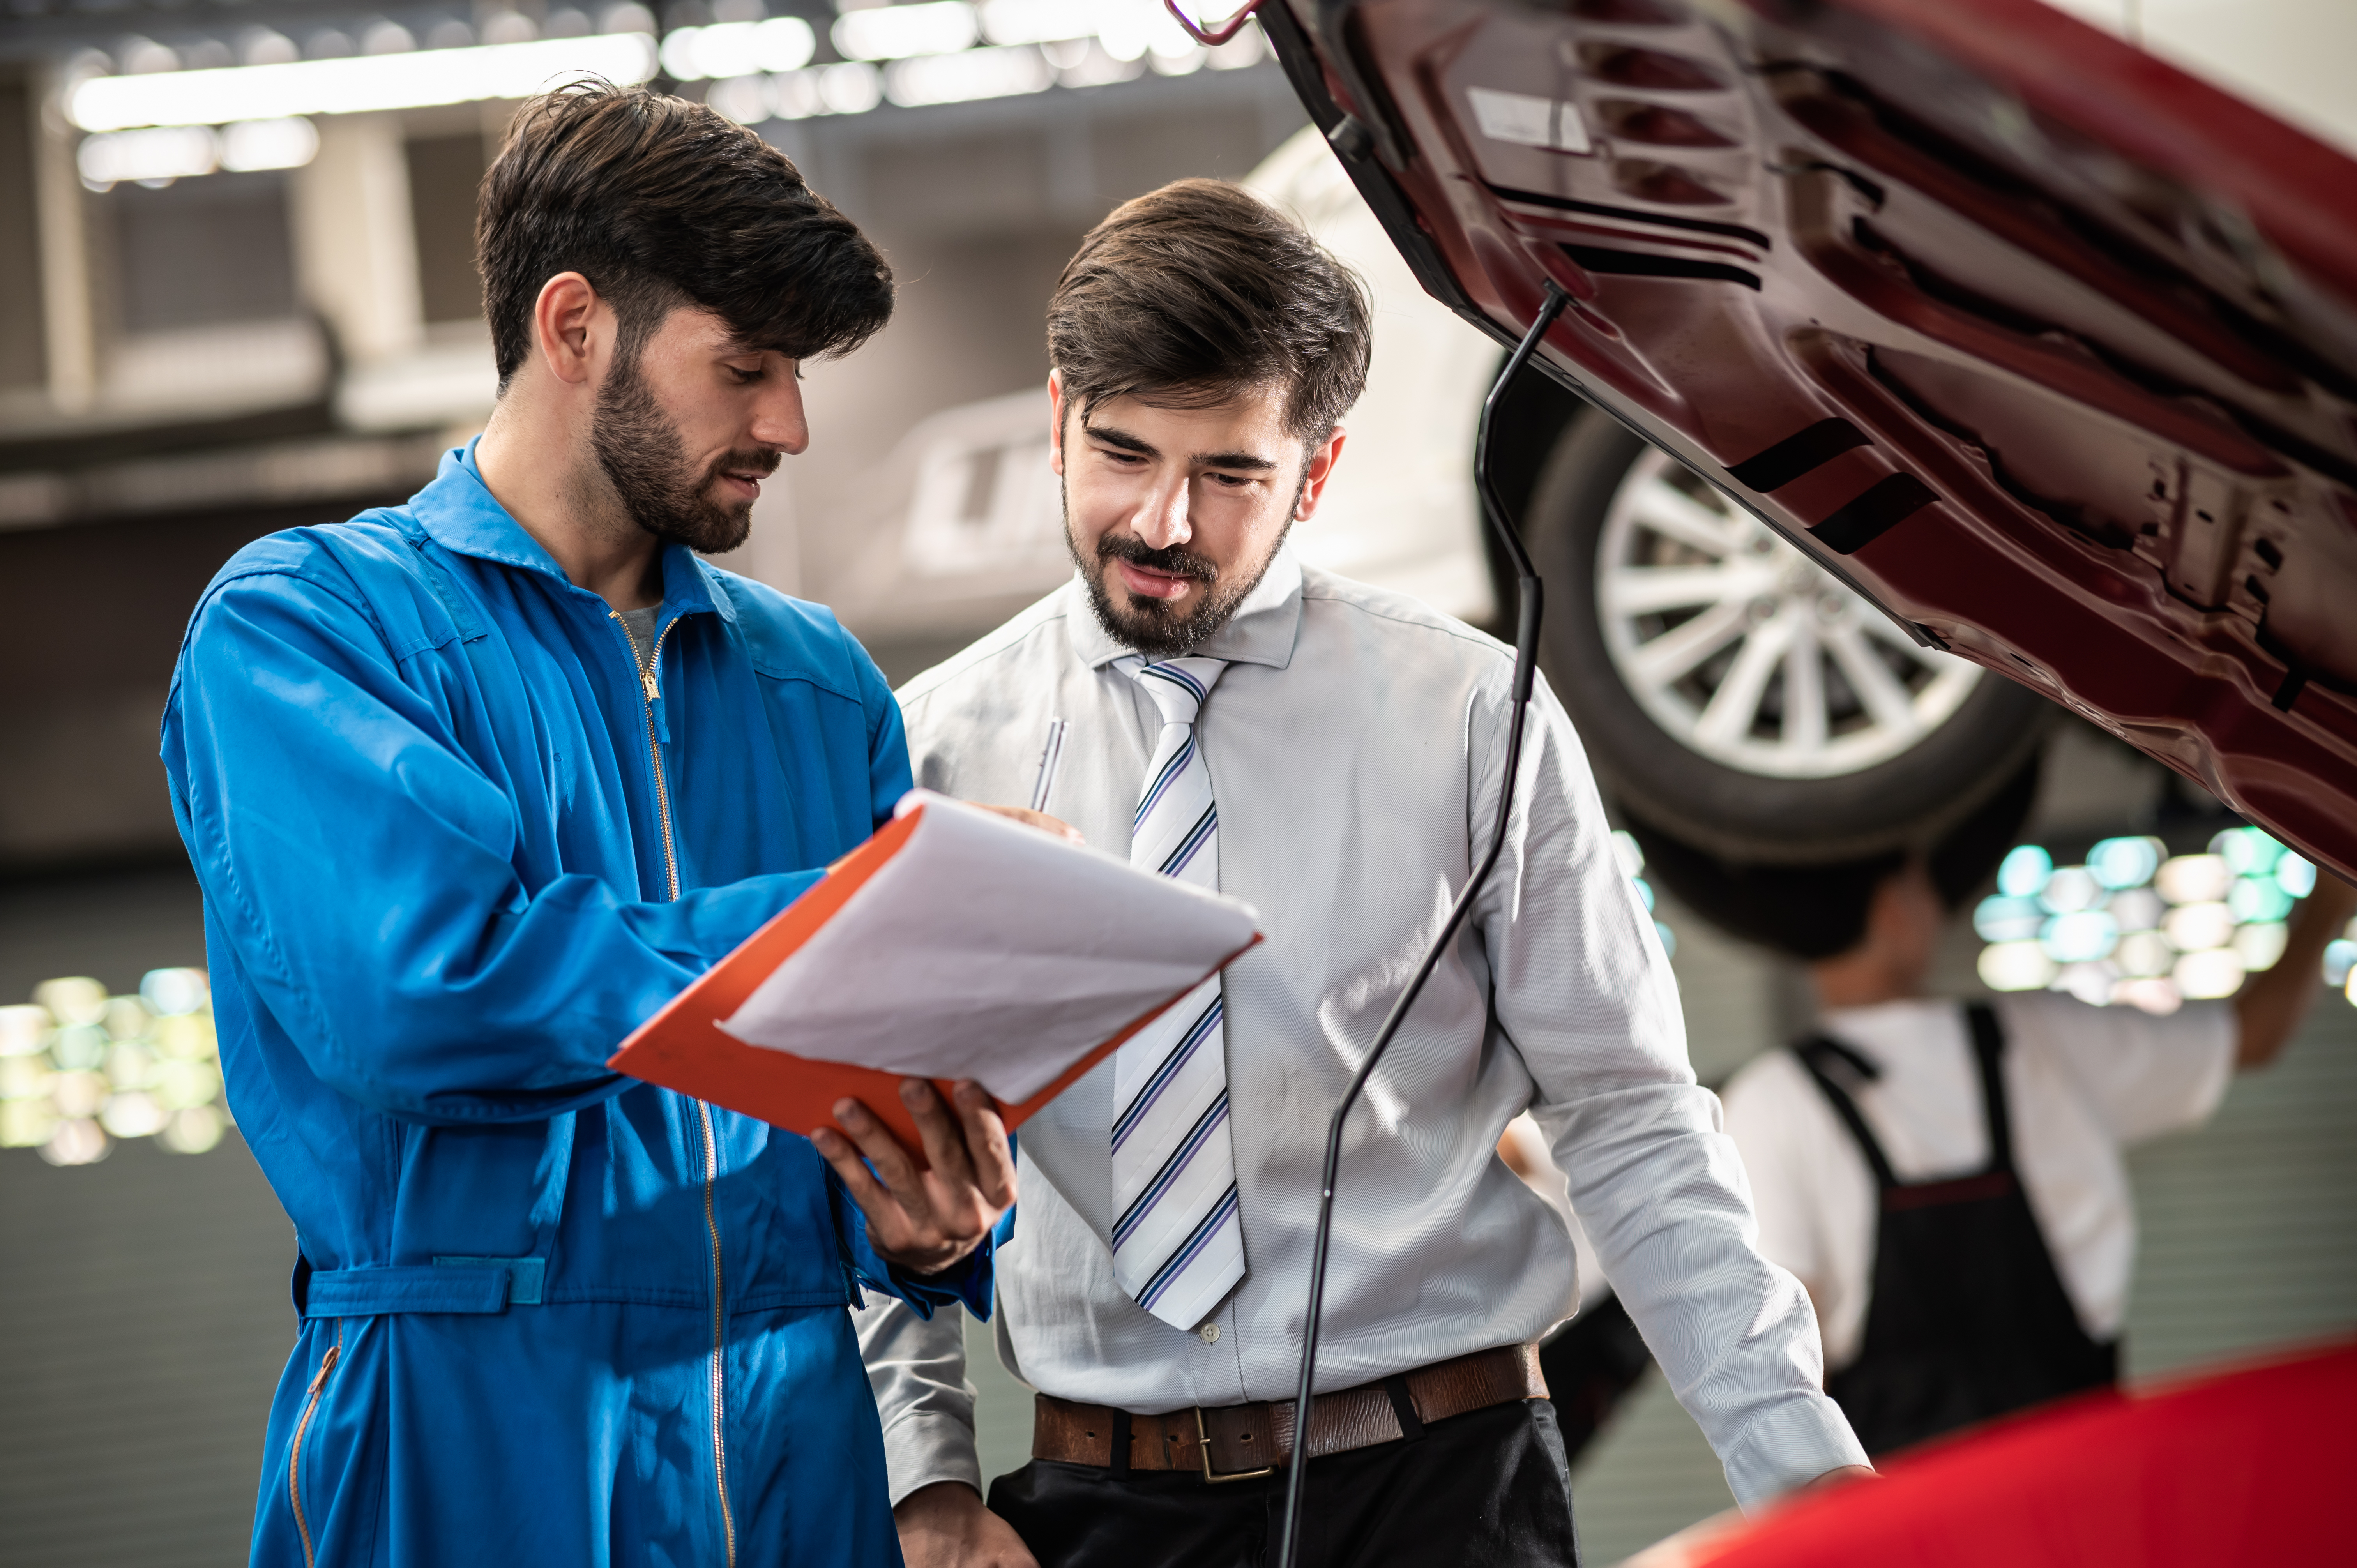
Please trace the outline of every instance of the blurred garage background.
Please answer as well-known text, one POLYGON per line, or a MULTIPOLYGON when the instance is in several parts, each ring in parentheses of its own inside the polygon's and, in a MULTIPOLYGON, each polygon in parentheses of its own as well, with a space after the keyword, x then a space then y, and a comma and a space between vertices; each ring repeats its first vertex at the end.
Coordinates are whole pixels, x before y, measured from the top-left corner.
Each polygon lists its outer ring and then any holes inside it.
MULTIPOLYGON (((837 607, 896 681, 917 671, 1038 591, 1039 540, 1015 529, 1020 570, 994 576, 989 549, 931 588, 906 576, 899 533, 923 526, 925 453, 1036 419, 1041 304, 1077 238, 1114 202, 1183 175, 1243 176, 1306 122, 1255 32, 1207 54, 1141 0, 983 0, 834 9, 823 0, 695 0, 355 6, 321 0, 10 0, 0 35, 0 581, 11 589, 0 640, 0 1558, 12 1564, 223 1563, 242 1559, 266 1403, 295 1326, 285 1291, 294 1238, 219 1103, 202 997, 200 912, 167 813, 154 731, 187 609, 216 567, 248 539, 407 497, 490 409, 492 376, 469 256, 472 190, 516 97, 565 69, 661 75, 777 142, 887 250, 902 281, 893 325, 852 360, 811 371, 813 448, 767 488, 752 542, 727 564, 837 607), (236 106, 160 127, 142 122, 143 94, 209 91, 207 71, 307 60, 350 62, 338 103, 236 106)), ((2357 1007, 2321 1004, 2280 1067, 2238 1084, 2214 1123, 2136 1157, 2144 1233, 2126 1357, 2136 1377, 2357 1325, 2357 1007)), ((1652 1375, 1575 1473, 1587 1560, 1605 1563, 1729 1503, 1713 1457, 1652 1375)), ((2103 838, 2147 834, 2190 854, 2233 824, 2208 801, 2090 728, 2058 730, 2028 836, 2066 864, 2103 838)), ((1698 1069, 1712 1081, 1797 1028, 1805 1004, 1796 977, 1664 902, 1698 1069)), ((1015 1466, 1028 1444, 1028 1402, 976 1340, 986 1472, 1015 1466)), ((1987 936, 1960 922, 1943 968, 1951 990, 1981 990, 1987 936)), ((987 530, 1001 478, 977 463, 949 512, 987 530)), ((2133 5, 2073 5, 2112 23, 2133 5)))

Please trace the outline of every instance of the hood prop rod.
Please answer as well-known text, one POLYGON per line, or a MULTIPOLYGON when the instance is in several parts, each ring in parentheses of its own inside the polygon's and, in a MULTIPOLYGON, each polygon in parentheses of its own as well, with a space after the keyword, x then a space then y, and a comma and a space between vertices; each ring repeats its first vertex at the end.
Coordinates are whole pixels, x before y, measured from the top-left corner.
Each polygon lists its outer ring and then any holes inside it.
POLYGON ((1459 932, 1501 854, 1513 808, 1526 713, 1534 686, 1542 607, 1542 587, 1534 565, 1498 492, 1491 470, 1492 426, 1501 400, 1566 305, 1569 295, 1550 279, 1541 309, 1497 376, 1484 402, 1477 438, 1474 474, 1488 521, 1517 573, 1517 625, 1510 714, 1496 823, 1489 846, 1455 902, 1435 940, 1390 1010, 1331 1116, 1325 1147, 1298 1382, 1294 1405, 1294 1446, 1288 1460, 1276 1568, 1295 1568, 1313 1412, 1314 1378, 1329 1260, 1337 1176, 1346 1121, 1436 966, 1459 932))

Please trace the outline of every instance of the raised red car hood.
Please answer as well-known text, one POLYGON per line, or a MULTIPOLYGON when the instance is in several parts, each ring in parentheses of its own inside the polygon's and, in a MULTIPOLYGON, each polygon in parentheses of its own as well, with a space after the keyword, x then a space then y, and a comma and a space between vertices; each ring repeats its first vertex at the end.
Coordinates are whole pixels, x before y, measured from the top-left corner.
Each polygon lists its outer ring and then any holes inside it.
POLYGON ((2357 164, 2240 102, 2033 0, 1266 0, 1262 19, 1313 113, 1427 287, 1504 340, 1522 335, 1552 277, 1574 300, 1544 348, 1547 368, 1699 471, 1923 638, 2036 687, 2179 769, 2308 854, 2357 875, 2357 164))

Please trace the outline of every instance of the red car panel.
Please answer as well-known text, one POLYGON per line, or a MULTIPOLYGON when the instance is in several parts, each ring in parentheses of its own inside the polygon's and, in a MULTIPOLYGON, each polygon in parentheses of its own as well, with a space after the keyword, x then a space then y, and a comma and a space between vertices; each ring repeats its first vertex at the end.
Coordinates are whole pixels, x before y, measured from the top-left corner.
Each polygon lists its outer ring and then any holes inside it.
POLYGON ((1318 122, 1427 287, 1504 341, 1521 336, 1552 278, 1573 296, 1543 351, 1547 369, 1712 479, 1920 636, 2042 691, 2190 777, 2310 856, 2357 876, 2357 164, 2272 118, 2034 0, 1267 0, 1262 20, 1318 122))

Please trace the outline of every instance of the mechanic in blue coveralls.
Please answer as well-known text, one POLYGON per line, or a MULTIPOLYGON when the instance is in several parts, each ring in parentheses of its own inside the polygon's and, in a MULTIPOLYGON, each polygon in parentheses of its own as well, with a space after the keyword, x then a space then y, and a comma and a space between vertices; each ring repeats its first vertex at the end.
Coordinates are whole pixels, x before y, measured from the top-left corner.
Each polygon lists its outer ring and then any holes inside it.
POLYGON ((502 393, 487 431, 405 505, 256 542, 222 569, 194 614, 163 725, 178 822, 201 882, 228 1090, 242 1128, 296 1227, 298 1339, 272 1407, 253 1546, 255 1563, 898 1563, 877 1422, 845 1305, 871 1290, 932 1305, 989 1302, 989 1230, 1015 1193, 1005 1133, 971 1084, 948 1103, 908 1081, 931 1165, 920 1174, 876 1120, 847 1101, 819 1144, 605 1069, 623 1037, 867 837, 910 783, 899 717, 878 671, 828 615, 698 560, 742 542, 759 481, 807 444, 797 363, 856 347, 889 317, 893 283, 878 252, 771 147, 698 104, 594 85, 527 103, 482 188, 478 242, 502 393))

